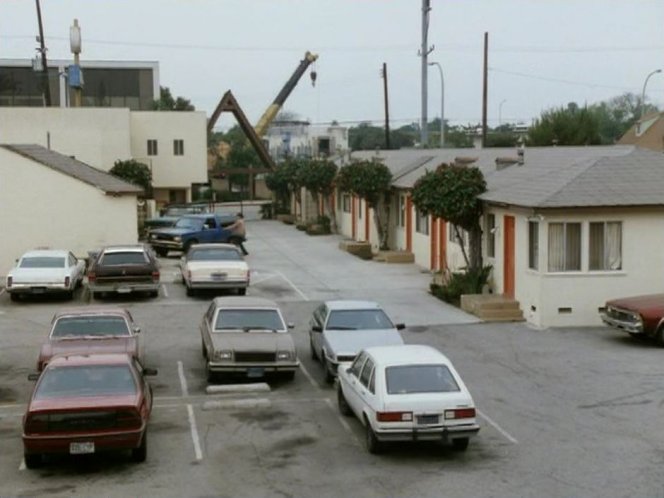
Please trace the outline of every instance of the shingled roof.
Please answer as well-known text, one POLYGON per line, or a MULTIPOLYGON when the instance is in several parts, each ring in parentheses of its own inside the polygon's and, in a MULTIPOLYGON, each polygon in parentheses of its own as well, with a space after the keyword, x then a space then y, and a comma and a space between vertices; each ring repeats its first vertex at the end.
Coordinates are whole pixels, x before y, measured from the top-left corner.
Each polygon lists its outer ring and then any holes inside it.
POLYGON ((122 194, 137 195, 143 193, 143 188, 120 179, 102 170, 97 169, 87 164, 39 145, 33 144, 5 144, 0 146, 5 149, 37 162, 52 169, 100 189, 107 194, 122 195, 122 194))

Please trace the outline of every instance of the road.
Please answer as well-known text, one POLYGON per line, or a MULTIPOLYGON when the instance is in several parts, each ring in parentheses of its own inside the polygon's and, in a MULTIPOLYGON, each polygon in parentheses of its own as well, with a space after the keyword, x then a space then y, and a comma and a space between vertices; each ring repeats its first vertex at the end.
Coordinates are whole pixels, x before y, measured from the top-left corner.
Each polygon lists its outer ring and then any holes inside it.
POLYGON ((55 311, 67 306, 89 306, 90 296, 83 288, 71 303, 48 298, 11 302, 4 291, 0 297, 0 496, 276 496, 368 497, 459 496, 627 496, 664 497, 664 433, 658 428, 664 412, 663 350, 604 328, 533 330, 525 324, 486 324, 431 297, 426 291, 430 277, 412 265, 390 265, 359 260, 337 249, 337 236, 311 237, 278 222, 250 221, 249 261, 253 271, 249 294, 278 300, 288 321, 296 324, 293 332, 302 366, 293 382, 269 382, 269 391, 255 391, 249 384, 236 394, 207 394, 198 325, 212 295, 186 297, 177 272, 178 254, 162 259, 162 286, 158 299, 125 297, 104 302, 128 307, 142 330, 148 365, 160 371, 153 381, 155 404, 150 425, 148 459, 143 465, 129 462, 126 455, 104 455, 81 458, 53 458, 38 470, 26 470, 22 461, 21 418, 32 387, 26 375, 33 370, 40 345, 55 311), (359 421, 338 415, 333 387, 325 384, 321 367, 310 358, 306 322, 320 300, 340 297, 378 299, 396 321, 405 322, 404 341, 434 345, 450 356, 476 400, 482 429, 464 454, 441 445, 397 445, 381 456, 366 453, 359 421))

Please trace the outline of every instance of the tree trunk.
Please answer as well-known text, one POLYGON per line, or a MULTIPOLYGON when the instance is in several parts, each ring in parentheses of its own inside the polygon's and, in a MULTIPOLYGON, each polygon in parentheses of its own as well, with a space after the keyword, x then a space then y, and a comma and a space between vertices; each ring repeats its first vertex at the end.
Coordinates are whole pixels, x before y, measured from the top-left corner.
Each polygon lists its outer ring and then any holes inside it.
POLYGON ((470 268, 471 266, 465 247, 462 235, 457 225, 453 225, 455 233, 455 236, 458 243, 461 248, 462 254, 467 268, 470 268))
POLYGON ((327 202, 328 216, 330 220, 330 230, 332 234, 336 234, 338 230, 335 213, 334 206, 334 198, 330 193, 326 197, 327 202))
POLYGON ((482 231, 480 226, 476 226, 469 232, 470 266, 471 269, 481 269, 483 265, 482 256, 482 249, 481 245, 482 237, 482 231))
POLYGON ((389 211, 384 200, 380 200, 374 205, 369 205, 373 209, 374 217, 374 222, 378 234, 379 242, 379 250, 385 250, 389 249, 388 245, 389 231, 389 211))

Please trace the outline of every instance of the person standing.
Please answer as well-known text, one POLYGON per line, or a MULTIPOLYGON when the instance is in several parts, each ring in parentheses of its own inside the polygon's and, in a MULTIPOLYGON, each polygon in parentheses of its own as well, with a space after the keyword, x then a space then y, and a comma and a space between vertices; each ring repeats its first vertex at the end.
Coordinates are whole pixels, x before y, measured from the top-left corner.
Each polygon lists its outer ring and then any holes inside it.
POLYGON ((243 214, 240 212, 236 214, 237 218, 235 222, 227 227, 231 231, 231 235, 229 238, 229 242, 238 245, 245 256, 249 254, 242 243, 246 240, 246 229, 243 214))

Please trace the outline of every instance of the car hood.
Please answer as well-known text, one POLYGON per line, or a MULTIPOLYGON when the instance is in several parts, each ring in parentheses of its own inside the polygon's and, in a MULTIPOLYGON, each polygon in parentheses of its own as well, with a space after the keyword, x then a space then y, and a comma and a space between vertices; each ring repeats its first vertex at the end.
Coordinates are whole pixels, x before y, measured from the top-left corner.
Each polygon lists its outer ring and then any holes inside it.
POLYGON ((14 283, 30 282, 31 283, 40 283, 59 282, 63 280, 65 276, 70 273, 64 268, 18 268, 12 270, 10 273, 14 283))
POLYGON ((60 411, 65 410, 81 410, 107 408, 134 407, 138 406, 139 394, 125 395, 85 396, 48 398, 46 399, 32 400, 28 408, 28 412, 60 411))
POLYGON ((627 310, 643 312, 646 311, 657 311, 664 312, 664 294, 653 294, 651 295, 644 295, 610 300, 606 302, 606 305, 627 310))
POLYGON ((120 353, 125 353, 138 356, 138 338, 134 336, 127 337, 109 338, 64 339, 52 340, 42 346, 40 357, 41 361, 46 361, 55 355, 76 353, 85 354, 97 353, 97 354, 120 353))
POLYGON ((354 355, 364 348, 375 346, 392 345, 398 345, 403 344, 403 340, 399 332, 395 329, 375 329, 371 330, 327 330, 323 332, 324 341, 329 351, 338 355, 343 354, 354 355))
POLYGON ((265 352, 284 351, 290 351, 294 350, 294 343, 290 333, 276 332, 261 332, 253 331, 251 332, 224 332, 212 334, 212 342, 216 351, 226 350, 239 351, 265 352))

